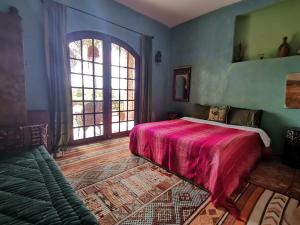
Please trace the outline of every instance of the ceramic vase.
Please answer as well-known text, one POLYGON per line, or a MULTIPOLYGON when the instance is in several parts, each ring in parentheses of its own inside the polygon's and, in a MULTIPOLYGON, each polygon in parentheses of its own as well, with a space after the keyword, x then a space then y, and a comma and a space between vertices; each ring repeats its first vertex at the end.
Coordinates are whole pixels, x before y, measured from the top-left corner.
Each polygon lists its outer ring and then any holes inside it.
POLYGON ((289 55, 290 47, 288 43, 287 44, 287 39, 289 38, 285 37, 283 39, 283 43, 279 46, 278 51, 278 57, 285 57, 289 55))

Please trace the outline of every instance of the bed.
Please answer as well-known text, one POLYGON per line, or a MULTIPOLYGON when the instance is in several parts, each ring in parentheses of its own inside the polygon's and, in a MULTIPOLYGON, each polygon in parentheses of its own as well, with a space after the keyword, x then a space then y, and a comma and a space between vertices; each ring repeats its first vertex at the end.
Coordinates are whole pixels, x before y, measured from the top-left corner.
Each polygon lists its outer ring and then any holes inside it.
POLYGON ((150 160, 159 165, 190 180, 199 185, 203 186, 211 192, 211 198, 213 203, 216 207, 223 206, 237 217, 239 213, 230 197, 241 188, 250 172, 261 157, 262 149, 270 146, 270 139, 264 131, 258 128, 238 126, 187 117, 181 119, 141 124, 134 127, 130 134, 130 149, 132 153, 143 157, 150 160))
POLYGON ((0 159, 0 224, 11 225, 53 225, 65 225, 69 224, 76 225, 94 225, 98 224, 95 218, 84 205, 82 201, 78 198, 72 188, 66 180, 53 159, 48 153, 44 146, 37 146, 26 150, 22 150, 6 152, 1 152, 0 159))

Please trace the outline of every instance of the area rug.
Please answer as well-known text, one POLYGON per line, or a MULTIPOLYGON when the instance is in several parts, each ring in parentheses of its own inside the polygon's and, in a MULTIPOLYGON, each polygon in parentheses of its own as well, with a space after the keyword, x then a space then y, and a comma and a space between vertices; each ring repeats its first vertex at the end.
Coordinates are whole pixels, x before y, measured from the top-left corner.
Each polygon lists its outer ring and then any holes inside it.
POLYGON ((250 182, 257 185, 262 186, 266 188, 283 194, 289 196, 293 198, 300 199, 300 170, 294 169, 282 164, 280 157, 273 157, 273 159, 269 161, 262 161, 252 173, 251 172, 250 182))
POLYGON ((108 178, 119 174, 134 167, 144 164, 147 161, 131 154, 128 150, 128 137, 101 142, 96 144, 74 147, 62 157, 56 159, 57 162, 64 174, 75 190, 78 190, 101 181, 108 178))
POLYGON ((101 224, 114 224, 118 223, 125 224, 183 224, 193 213, 209 196, 208 192, 189 183, 182 180, 176 176, 150 163, 149 162, 121 174, 77 191, 78 195, 82 198, 90 210, 91 209, 99 220, 101 224))
POLYGON ((297 200, 273 191, 252 184, 248 184, 240 195, 235 200, 236 204, 240 210, 240 217, 238 220, 224 210, 215 208, 209 201, 201 206, 196 215, 188 221, 190 225, 265 225, 298 225, 300 221, 300 212, 299 201, 297 200))
POLYGON ((241 217, 237 220, 222 208, 216 209, 210 201, 210 194, 203 188, 194 185, 139 157, 132 155, 128 149, 128 137, 111 141, 106 141, 92 145, 77 147, 57 160, 63 172, 80 197, 94 214, 102 225, 124 224, 129 225, 157 225, 161 224, 168 225, 190 224, 194 225, 225 224, 246 224, 250 225, 261 224, 269 225, 280 224, 298 225, 300 220, 300 209, 298 200, 289 197, 283 193, 285 189, 279 185, 276 190, 271 190, 261 187, 264 168, 251 178, 257 181, 257 185, 249 183, 238 196, 233 197, 238 207, 241 211, 241 217))

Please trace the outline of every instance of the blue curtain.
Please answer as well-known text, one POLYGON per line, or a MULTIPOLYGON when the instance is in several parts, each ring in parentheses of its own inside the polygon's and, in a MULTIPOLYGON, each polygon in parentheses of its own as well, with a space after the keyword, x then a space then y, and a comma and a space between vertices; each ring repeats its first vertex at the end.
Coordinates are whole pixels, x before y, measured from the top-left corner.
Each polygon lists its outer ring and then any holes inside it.
POLYGON ((65 150, 70 136, 71 114, 71 105, 70 83, 68 74, 66 29, 66 7, 63 5, 53 1, 44 1, 44 26, 45 44, 46 60, 48 84, 49 107, 50 117, 50 131, 52 143, 52 148, 54 152, 63 151, 65 150))
POLYGON ((142 36, 141 39, 141 56, 140 77, 140 82, 139 88, 140 92, 139 97, 139 122, 142 123, 149 122, 151 121, 152 105, 152 37, 146 36, 142 36))

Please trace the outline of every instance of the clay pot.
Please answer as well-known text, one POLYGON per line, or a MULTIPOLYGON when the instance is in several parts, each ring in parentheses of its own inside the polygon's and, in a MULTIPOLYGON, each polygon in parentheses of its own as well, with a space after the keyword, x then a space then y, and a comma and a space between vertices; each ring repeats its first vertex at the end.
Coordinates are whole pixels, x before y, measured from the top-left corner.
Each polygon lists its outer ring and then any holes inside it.
POLYGON ((289 38, 285 37, 283 39, 283 43, 279 46, 278 51, 278 57, 285 57, 289 55, 290 47, 288 43, 287 44, 287 39, 289 38))

